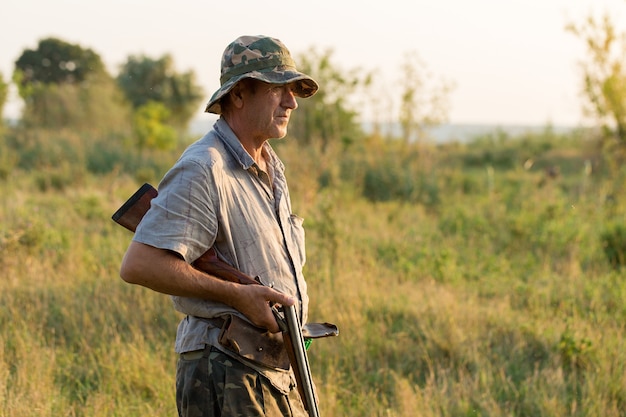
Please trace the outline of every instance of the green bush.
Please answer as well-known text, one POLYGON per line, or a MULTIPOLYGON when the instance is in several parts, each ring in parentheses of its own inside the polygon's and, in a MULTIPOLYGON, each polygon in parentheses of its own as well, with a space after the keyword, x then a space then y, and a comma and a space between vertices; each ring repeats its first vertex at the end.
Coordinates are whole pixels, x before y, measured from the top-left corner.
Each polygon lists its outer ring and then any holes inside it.
POLYGON ((601 240, 603 249, 606 257, 609 263, 612 267, 617 269, 626 266, 626 225, 622 222, 618 223, 614 223, 607 226, 601 234, 601 240))
POLYGON ((8 178, 13 171, 17 165, 18 155, 14 150, 2 143, 0 146, 0 180, 4 180, 8 178))
POLYGON ((126 150, 123 146, 120 146, 120 141, 114 139, 109 138, 97 141, 86 151, 86 164, 88 171, 94 174, 106 174, 112 172, 117 168, 123 168, 124 171, 128 171, 128 168, 132 166, 132 162, 130 162, 134 155, 126 150))

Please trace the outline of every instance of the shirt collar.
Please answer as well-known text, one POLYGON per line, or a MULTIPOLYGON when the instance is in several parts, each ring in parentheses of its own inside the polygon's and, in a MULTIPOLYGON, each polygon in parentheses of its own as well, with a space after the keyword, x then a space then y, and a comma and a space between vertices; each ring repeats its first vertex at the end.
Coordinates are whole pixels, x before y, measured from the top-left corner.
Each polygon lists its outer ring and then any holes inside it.
MULTIPOLYGON (((222 117, 215 122, 214 127, 220 138, 236 160, 241 165, 243 169, 247 170, 255 164, 254 160, 245 149, 226 121, 222 117)), ((269 143, 265 141, 264 146, 266 151, 270 158, 269 164, 271 164, 276 169, 284 170, 284 166, 269 143)))
POLYGON ((219 137, 224 143, 227 148, 242 167, 247 170, 255 163, 253 159, 244 148, 239 140, 226 121, 222 118, 219 118, 214 125, 214 128, 217 132, 219 137))

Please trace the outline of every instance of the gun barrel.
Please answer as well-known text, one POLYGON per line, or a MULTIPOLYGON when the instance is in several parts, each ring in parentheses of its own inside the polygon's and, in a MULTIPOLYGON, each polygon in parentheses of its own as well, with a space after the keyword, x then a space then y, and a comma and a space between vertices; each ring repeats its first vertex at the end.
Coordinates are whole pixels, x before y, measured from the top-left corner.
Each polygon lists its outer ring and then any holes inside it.
POLYGON ((295 306, 283 306, 285 319, 288 329, 287 336, 290 340, 293 348, 293 353, 295 357, 295 364, 300 377, 297 381, 304 386, 298 387, 304 403, 309 413, 310 417, 319 417, 318 403, 314 389, 312 385, 312 378, 308 358, 304 346, 304 341, 300 324, 296 311, 295 306))

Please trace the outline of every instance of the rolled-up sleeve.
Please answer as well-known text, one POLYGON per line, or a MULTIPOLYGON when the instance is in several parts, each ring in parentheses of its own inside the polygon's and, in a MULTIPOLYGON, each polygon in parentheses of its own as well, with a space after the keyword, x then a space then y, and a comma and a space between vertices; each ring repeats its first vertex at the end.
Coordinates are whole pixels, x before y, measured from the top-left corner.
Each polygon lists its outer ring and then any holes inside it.
POLYGON ((214 182, 211 171, 207 169, 205 165, 192 158, 185 158, 178 161, 174 166, 164 177, 159 186, 159 195, 152 200, 150 209, 140 223, 134 236, 134 240, 152 246, 177 252, 190 264, 214 244, 217 233, 217 219, 215 209, 216 205, 211 204, 215 196, 210 187, 214 182))

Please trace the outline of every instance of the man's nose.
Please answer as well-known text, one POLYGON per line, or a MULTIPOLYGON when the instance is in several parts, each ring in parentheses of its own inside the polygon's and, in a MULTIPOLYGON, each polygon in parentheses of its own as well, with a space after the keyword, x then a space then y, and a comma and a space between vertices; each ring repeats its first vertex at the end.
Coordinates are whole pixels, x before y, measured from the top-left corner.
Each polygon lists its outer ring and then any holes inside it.
POLYGON ((281 105, 286 108, 295 109, 299 106, 296 100, 296 97, 293 91, 289 86, 285 86, 283 92, 281 105))

